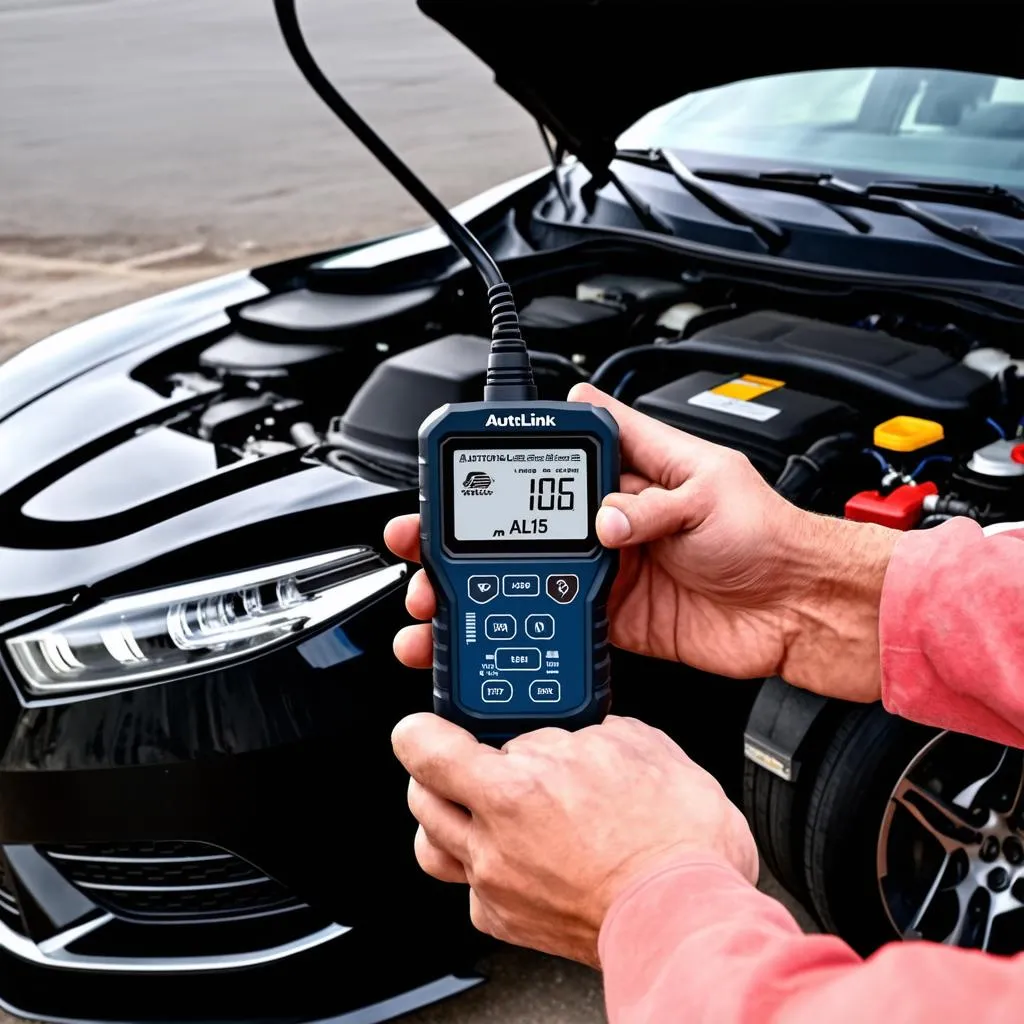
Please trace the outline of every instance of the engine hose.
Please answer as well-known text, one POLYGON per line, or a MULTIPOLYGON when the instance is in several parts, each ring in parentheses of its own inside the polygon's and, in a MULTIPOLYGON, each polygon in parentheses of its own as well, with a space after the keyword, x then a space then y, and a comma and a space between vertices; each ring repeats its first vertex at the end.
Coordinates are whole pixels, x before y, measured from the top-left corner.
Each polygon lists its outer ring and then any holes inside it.
POLYGON ((774 485, 776 492, 792 502, 807 501, 817 495, 827 474, 838 463, 847 463, 852 453, 863 445, 862 439, 851 431, 823 437, 812 444, 804 453, 790 456, 774 485))
POLYGON ((939 517, 946 519, 956 517, 966 517, 976 520, 980 520, 983 514, 981 510, 971 503, 961 499, 950 497, 940 497, 927 504, 928 518, 939 517))
POLYGON ((539 376, 544 372, 554 375, 566 374, 582 381, 587 380, 588 376, 585 370, 566 357, 556 353, 534 350, 530 349, 530 360, 535 372, 535 376, 539 376))
POLYGON ((323 443, 323 439, 310 422, 299 421, 291 425, 290 433, 293 443, 300 448, 306 448, 315 446, 323 443))

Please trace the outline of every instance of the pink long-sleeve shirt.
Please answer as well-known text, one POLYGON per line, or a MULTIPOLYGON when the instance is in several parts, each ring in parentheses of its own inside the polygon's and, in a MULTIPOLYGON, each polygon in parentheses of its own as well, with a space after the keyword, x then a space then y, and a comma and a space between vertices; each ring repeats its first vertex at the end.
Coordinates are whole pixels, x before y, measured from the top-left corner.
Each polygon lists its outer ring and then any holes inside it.
MULTIPOLYGON (((614 902, 602 929, 599 946, 610 1024, 839 1024, 881 1021, 891 1024, 1016 1022, 1024 1016, 1024 954, 1006 959, 925 942, 888 945, 864 960, 836 936, 805 935, 781 904, 757 891, 727 863, 709 856, 690 856, 640 880, 614 902)), ((905 534, 897 544, 884 581, 880 622, 883 703, 892 713, 920 722, 1024 748, 1024 525, 988 536, 971 520, 955 520, 937 529, 905 534)))

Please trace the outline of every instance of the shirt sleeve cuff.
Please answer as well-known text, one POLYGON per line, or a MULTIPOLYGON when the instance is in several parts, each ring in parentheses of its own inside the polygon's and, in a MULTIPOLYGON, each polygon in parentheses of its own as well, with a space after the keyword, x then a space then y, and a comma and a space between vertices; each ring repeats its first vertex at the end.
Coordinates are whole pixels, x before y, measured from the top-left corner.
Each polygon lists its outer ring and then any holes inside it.
POLYGON ((646 932, 650 936, 653 922, 664 925, 670 920, 673 941, 679 941, 711 925, 718 925, 741 905, 748 909, 757 903, 757 911, 766 913, 788 931, 800 934, 799 925, 781 904, 760 892, 736 869, 724 859, 705 852, 683 854, 635 880, 615 899, 606 916, 599 935, 598 950, 602 964, 614 950, 634 945, 632 936, 646 932))

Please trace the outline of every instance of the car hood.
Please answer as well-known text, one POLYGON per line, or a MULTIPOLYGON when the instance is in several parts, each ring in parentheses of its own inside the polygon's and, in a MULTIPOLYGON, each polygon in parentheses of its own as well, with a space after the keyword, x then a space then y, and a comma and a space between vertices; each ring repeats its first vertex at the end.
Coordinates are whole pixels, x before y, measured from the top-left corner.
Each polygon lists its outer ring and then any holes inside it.
POLYGON ((278 454, 259 461, 220 465, 213 445, 174 428, 174 422, 203 394, 168 394, 148 384, 143 368, 161 360, 187 364, 189 352, 227 331, 232 307, 267 295, 269 290, 248 274, 234 274, 150 299, 78 325, 33 346, 0 368, 0 625, 45 604, 64 604, 86 587, 107 585, 145 565, 144 585, 158 585, 352 544, 379 540, 339 531, 338 505, 392 495, 394 491, 302 458, 301 452, 278 454))
POLYGON ((419 7, 467 46, 494 70, 497 83, 554 132, 558 140, 593 170, 602 169, 611 161, 618 135, 647 111, 687 93, 735 81, 787 72, 842 67, 889 66, 939 68, 1021 77, 1024 59, 1012 33, 1001 33, 977 9, 953 4, 929 9, 898 4, 882 8, 860 5, 761 4, 757 5, 594 0, 584 3, 540 3, 535 0, 512 0, 500 3, 455 3, 450 0, 418 0, 419 7))

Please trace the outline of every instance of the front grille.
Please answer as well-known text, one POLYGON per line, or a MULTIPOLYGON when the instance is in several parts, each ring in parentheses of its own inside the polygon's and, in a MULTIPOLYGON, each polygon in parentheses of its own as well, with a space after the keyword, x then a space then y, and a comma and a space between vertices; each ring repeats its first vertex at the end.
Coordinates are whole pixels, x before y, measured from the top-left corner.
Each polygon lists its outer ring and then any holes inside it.
POLYGON ((216 920, 223 921, 280 914, 304 906, 288 890, 244 860, 220 848, 197 842, 171 841, 152 841, 133 843, 51 845, 39 848, 64 876, 92 900, 123 919, 181 923, 216 920))

